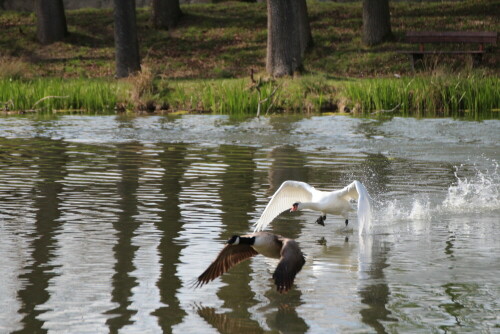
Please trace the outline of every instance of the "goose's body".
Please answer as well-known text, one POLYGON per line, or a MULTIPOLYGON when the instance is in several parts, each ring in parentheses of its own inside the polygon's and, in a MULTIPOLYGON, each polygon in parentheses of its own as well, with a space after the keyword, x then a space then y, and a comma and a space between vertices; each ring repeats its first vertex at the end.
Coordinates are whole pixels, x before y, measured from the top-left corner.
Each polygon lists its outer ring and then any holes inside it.
POLYGON ((277 235, 265 232, 258 232, 249 235, 239 236, 233 236, 227 243, 209 267, 198 277, 196 286, 201 286, 213 280, 226 272, 235 265, 258 254, 272 258, 280 259, 273 276, 277 289, 281 293, 286 292, 290 289, 296 275, 302 268, 305 262, 304 256, 297 243, 293 240, 277 235))
POLYGON ((350 184, 342 189, 329 192, 318 190, 305 182, 293 181, 285 181, 275 193, 272 197, 258 221, 255 224, 255 231, 262 231, 274 218, 287 209, 291 207, 291 211, 306 210, 319 211, 321 215, 316 222, 323 225, 326 218, 326 214, 340 215, 346 219, 345 223, 348 224, 349 215, 353 210, 350 200, 358 200, 357 210, 359 225, 359 234, 363 233, 371 218, 371 210, 368 193, 363 185, 358 181, 354 181, 350 184))

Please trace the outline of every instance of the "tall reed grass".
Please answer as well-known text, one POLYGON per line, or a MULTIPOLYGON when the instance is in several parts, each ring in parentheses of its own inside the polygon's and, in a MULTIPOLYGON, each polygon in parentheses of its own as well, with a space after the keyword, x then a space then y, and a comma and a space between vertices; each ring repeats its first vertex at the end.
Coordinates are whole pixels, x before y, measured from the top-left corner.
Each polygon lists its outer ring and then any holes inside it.
MULTIPOLYGON (((257 91, 251 88, 250 79, 232 79, 200 81, 179 81, 173 84, 166 98, 174 108, 181 109, 201 110, 223 114, 246 114, 251 115, 257 112, 259 97, 257 91)), ((321 76, 305 76, 294 80, 284 79, 268 82, 262 85, 260 100, 267 100, 261 104, 261 110, 265 113, 269 108, 271 112, 285 111, 298 112, 319 112, 324 104, 331 100, 332 86, 328 84, 325 78, 321 76), (268 98, 278 86, 276 92, 272 98, 268 98)))
MULTIPOLYGON (((191 82, 178 82, 173 87, 166 98, 178 109, 182 109, 201 110, 221 114, 255 114, 258 108, 259 98, 257 92, 251 89, 248 79, 229 79, 225 80, 214 80, 191 82)), ((263 100, 269 96, 272 92, 273 88, 273 84, 266 84, 261 87, 262 94, 261 99, 263 100)), ((261 109, 266 110, 273 101, 269 100, 261 105, 261 109)))
MULTIPOLYGON (((295 79, 282 79, 265 83, 261 87, 261 100, 266 100, 278 86, 276 94, 260 106, 263 113, 270 108, 270 112, 288 111, 293 112, 320 112, 342 102, 355 107, 362 115, 386 111, 405 116, 430 117, 441 116, 465 116, 469 118, 498 118, 500 105, 500 79, 493 77, 428 76, 424 77, 367 79, 352 81, 332 81, 323 76, 305 76, 295 79)), ((171 110, 203 111, 222 114, 237 115, 255 115, 258 109, 259 99, 258 93, 252 86, 249 79, 239 79, 159 81, 151 79, 145 80, 114 81, 93 79, 68 79, 40 78, 31 80, 0 78, 0 110, 6 106, 11 110, 26 110, 35 109, 44 111, 76 109, 97 112, 112 111, 117 104, 137 107, 147 101, 161 102, 169 105, 171 110)))
POLYGON ((112 111, 115 107, 117 102, 123 102, 126 98, 128 88, 123 83, 110 81, 93 79, 74 79, 42 78, 30 80, 20 80, 5 78, 0 78, 0 108, 7 107, 11 110, 28 110, 35 109, 43 111, 62 110, 81 110, 98 112, 112 111))
POLYGON ((493 117, 495 110, 500 107, 500 78, 472 76, 468 77, 450 76, 434 76, 432 77, 418 77, 394 79, 365 79, 346 84, 341 92, 352 104, 357 105, 364 115, 376 111, 392 110, 406 116, 430 117, 437 116, 461 116, 465 115, 473 118, 488 117, 493 117))

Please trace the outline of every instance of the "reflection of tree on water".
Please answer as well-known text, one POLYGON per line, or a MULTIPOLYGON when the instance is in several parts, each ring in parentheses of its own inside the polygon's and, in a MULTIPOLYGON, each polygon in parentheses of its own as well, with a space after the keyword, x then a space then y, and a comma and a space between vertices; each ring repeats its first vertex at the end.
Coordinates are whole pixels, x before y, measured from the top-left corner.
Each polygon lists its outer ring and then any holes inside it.
POLYGON ((302 299, 301 301, 302 292, 296 288, 292 288, 286 295, 281 295, 274 290, 267 291, 266 295, 269 299, 269 305, 261 310, 271 309, 272 311, 266 314, 266 322, 269 327, 276 330, 280 333, 305 333, 309 328, 304 319, 299 316, 296 310, 296 308, 303 304, 302 299))
POLYGON ((464 296, 463 297, 464 291, 469 292, 478 287, 473 284, 461 283, 447 283, 442 286, 446 295, 450 297, 450 302, 446 303, 442 303, 438 306, 443 309, 450 315, 455 319, 455 323, 451 325, 441 325, 440 328, 445 332, 451 331, 454 329, 464 326, 463 321, 463 311, 465 307, 461 300, 464 296))
POLYGON ((268 195, 272 195, 284 181, 289 180, 308 182, 309 171, 307 167, 305 167, 306 163, 306 159, 304 155, 293 146, 289 145, 275 147, 269 154, 268 157, 273 162, 269 170, 268 179, 270 187, 267 193, 268 195))
POLYGON ((387 256, 390 250, 390 243, 382 241, 375 236, 369 235, 360 238, 359 274, 360 286, 359 293, 362 303, 366 304, 368 307, 361 310, 360 314, 364 323, 370 326, 378 333, 387 333, 382 322, 391 321, 397 321, 389 317, 391 313, 386 307, 389 300, 390 291, 384 276, 384 268, 388 267, 387 260, 387 256))
MULTIPOLYGON (((272 162, 271 166, 268 173, 268 182, 270 186, 267 195, 271 197, 284 181, 289 180, 308 182, 309 174, 309 170, 306 166, 306 159, 304 155, 293 146, 286 145, 274 148, 269 154, 269 158, 272 162)), ((270 225, 272 229, 273 233, 280 234, 289 238, 297 238, 301 233, 302 225, 297 223, 289 224, 283 222, 289 215, 285 213, 281 216, 276 218, 276 222, 270 225), (279 223, 280 219, 283 223, 279 223)), ((293 215, 297 216, 297 212, 293 215)))
POLYGON ((141 167, 140 156, 138 152, 141 148, 134 144, 117 145, 117 164, 121 175, 121 179, 117 185, 117 192, 120 198, 119 203, 120 212, 117 219, 113 221, 113 226, 117 233, 117 242, 113 248, 116 263, 114 267, 115 273, 112 279, 113 286, 112 297, 112 301, 118 304, 116 308, 107 312, 107 314, 116 314, 116 317, 108 319, 107 322, 111 333, 116 333, 124 326, 131 323, 131 318, 137 311, 128 309, 131 303, 132 289, 138 285, 136 278, 130 275, 136 268, 132 262, 139 247, 132 245, 132 239, 140 223, 133 217, 138 214, 136 193, 139 187, 140 167, 141 167))
MULTIPOLYGON (((443 325, 439 327, 446 332, 458 327, 462 327, 464 322, 462 313, 465 308, 462 302, 464 291, 469 292, 476 288, 475 284, 458 283, 454 282, 441 285, 445 293, 450 298, 450 302, 440 304, 439 306, 455 319, 455 323, 452 325, 443 325)), ((446 241, 446 244, 444 252, 448 257, 450 262, 449 270, 453 270, 454 268, 453 264, 455 260, 455 245, 456 237, 454 232, 450 229, 447 230, 449 235, 446 241)))
POLYGON ((316 243, 323 246, 320 254, 313 256, 321 260, 327 259, 328 262, 332 261, 337 264, 350 267, 354 266, 355 262, 352 257, 353 253, 357 248, 357 244, 350 242, 346 236, 341 243, 335 243, 331 245, 328 245, 326 239, 322 237, 316 241, 316 243))
MULTIPOLYGON (((304 320, 296 313, 296 307, 302 305, 301 292, 295 285, 286 295, 280 295, 273 286, 264 294, 269 300, 268 306, 256 309, 260 312, 264 311, 267 324, 272 330, 276 330, 282 333, 303 333, 307 331, 308 327, 304 320)), ((285 180, 309 181, 309 169, 306 165, 306 160, 305 155, 293 146, 287 145, 274 148, 268 155, 272 163, 268 173, 268 181, 270 186, 267 194, 272 195, 285 180)), ((276 222, 271 225, 273 233, 280 234, 288 238, 296 238, 301 235, 302 225, 295 222, 291 224, 284 222, 291 216, 285 213, 276 219, 283 223, 276 222)))
MULTIPOLYGON (((260 310, 255 294, 252 290, 252 280, 259 279, 258 274, 252 273, 251 260, 238 264, 220 279, 226 284, 218 290, 217 295, 223 302, 223 307, 231 310, 224 313, 214 308, 201 305, 196 307, 198 314, 208 323, 222 333, 268 333, 289 332, 299 333, 307 331, 307 326, 302 318, 297 315, 295 307, 301 304, 300 297, 300 291, 293 291, 284 296, 275 291, 275 287, 266 272, 265 280, 269 280, 269 289, 265 296, 271 300, 270 308, 263 309, 270 331, 263 329, 258 321, 254 320, 255 315, 253 310, 260 310)), ((255 181, 255 149, 246 147, 220 146, 220 153, 223 157, 222 162, 226 165, 225 172, 222 176, 222 185, 220 189, 222 223, 225 227, 221 237, 224 241, 234 234, 247 233, 250 229, 250 213, 255 210, 256 199, 252 189, 255 181)))
POLYGON ((384 123, 392 121, 391 120, 391 118, 383 118, 385 119, 371 120, 367 122, 360 122, 356 127, 356 131, 355 132, 363 134, 367 139, 372 139, 376 136, 381 136, 386 137, 387 135, 381 128, 384 123))
MULTIPOLYGON (((245 234, 249 229, 250 214, 255 206, 256 199, 252 191, 252 186, 254 182, 254 172, 256 168, 254 160, 255 149, 247 147, 227 146, 221 146, 219 152, 222 156, 222 161, 226 166, 222 179, 220 191, 221 207, 222 212, 221 216, 224 229, 221 237, 224 241, 234 234, 245 234)), ((232 310, 223 316, 236 322, 240 320, 258 328, 258 323, 252 324, 251 315, 248 309, 257 303, 254 298, 255 294, 249 286, 252 279, 251 260, 247 260, 232 268, 230 273, 223 275, 221 279, 226 285, 220 288, 216 295, 224 302, 223 306, 232 310)))
POLYGON ((373 198, 376 193, 386 193, 388 190, 387 186, 390 182, 389 178, 392 173, 390 160, 384 155, 380 153, 376 154, 367 154, 364 160, 361 164, 358 169, 362 174, 356 177, 362 182, 369 191, 373 198))
POLYGON ((455 259, 454 252, 454 244, 456 240, 456 237, 453 231, 449 230, 448 231, 449 236, 446 242, 445 253, 449 258, 450 260, 454 260, 455 259))
POLYGON ((61 227, 62 223, 59 219, 61 215, 60 207, 61 201, 60 195, 63 188, 63 183, 57 181, 62 181, 67 173, 66 168, 68 157, 66 153, 66 146, 63 142, 39 138, 31 143, 32 152, 19 152, 23 155, 36 154, 36 164, 39 170, 39 180, 34 188, 35 193, 33 206, 36 210, 35 223, 36 229, 31 237, 32 260, 24 269, 24 273, 19 276, 19 280, 25 282, 24 287, 18 293, 18 297, 23 306, 18 312, 25 315, 22 321, 24 328, 16 332, 23 333, 42 333, 47 331, 42 328, 44 322, 36 318, 45 311, 40 308, 50 297, 47 290, 51 278, 55 276, 54 270, 55 266, 49 264, 55 256, 56 246, 56 233, 61 227))
POLYGON ((266 295, 271 301, 264 307, 257 310, 266 313, 266 323, 270 330, 266 330, 260 327, 258 322, 249 318, 235 317, 229 313, 218 313, 216 308, 199 306, 196 307, 198 314, 208 323, 216 329, 222 334, 243 333, 291 333, 298 334, 307 332, 309 327, 303 319, 296 313, 296 308, 302 304, 300 291, 292 290, 287 295, 280 295, 271 289, 266 295))
POLYGON ((216 329, 219 333, 223 334, 244 333, 253 333, 257 334, 262 333, 267 333, 260 326, 257 322, 249 318, 235 317, 229 313, 217 313, 216 309, 212 307, 207 307, 197 306, 197 313, 209 324, 216 329))
POLYGON ((181 286, 181 281, 176 274, 179 261, 179 257, 183 247, 175 242, 182 228, 183 223, 181 219, 180 202, 179 195, 181 191, 181 181, 186 168, 185 158, 187 149, 186 144, 179 144, 177 145, 167 145, 163 146, 163 152, 159 154, 159 159, 161 164, 165 169, 161 182, 161 192, 165 197, 165 201, 159 203, 159 207, 163 210, 160 214, 161 218, 158 222, 155 222, 157 229, 162 232, 162 237, 158 248, 161 264, 161 272, 159 281, 157 283, 159 289, 161 302, 167 305, 154 311, 154 315, 158 317, 158 322, 164 333, 169 333, 174 325, 181 323, 186 313, 180 306, 179 300, 176 296, 177 292, 181 286))
POLYGON ((222 162, 227 166, 223 175, 220 191, 222 224, 226 227, 221 237, 224 240, 235 234, 244 233, 249 230, 251 217, 250 213, 254 210, 256 199, 252 191, 252 187, 254 183, 254 175, 256 167, 254 160, 256 148, 224 145, 220 147, 219 152, 222 156, 222 162))

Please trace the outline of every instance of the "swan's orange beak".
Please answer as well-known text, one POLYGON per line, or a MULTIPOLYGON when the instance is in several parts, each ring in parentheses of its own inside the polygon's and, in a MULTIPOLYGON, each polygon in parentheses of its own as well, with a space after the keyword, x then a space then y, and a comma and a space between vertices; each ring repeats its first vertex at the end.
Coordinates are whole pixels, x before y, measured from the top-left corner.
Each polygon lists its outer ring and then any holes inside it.
POLYGON ((298 210, 298 204, 300 203, 295 203, 292 205, 292 209, 291 207, 290 212, 294 212, 298 210))

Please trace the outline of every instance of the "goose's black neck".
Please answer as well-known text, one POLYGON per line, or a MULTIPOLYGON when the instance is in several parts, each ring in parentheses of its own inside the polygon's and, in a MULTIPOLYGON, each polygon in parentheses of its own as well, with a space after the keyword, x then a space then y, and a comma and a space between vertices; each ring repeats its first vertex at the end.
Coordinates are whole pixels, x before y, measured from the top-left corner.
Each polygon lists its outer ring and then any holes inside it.
POLYGON ((240 237, 240 244, 244 244, 253 245, 255 243, 255 239, 257 238, 253 237, 240 237))
POLYGON ((227 244, 233 245, 234 244, 239 244, 254 245, 255 241, 255 237, 242 237, 237 235, 233 235, 227 242, 227 244))

